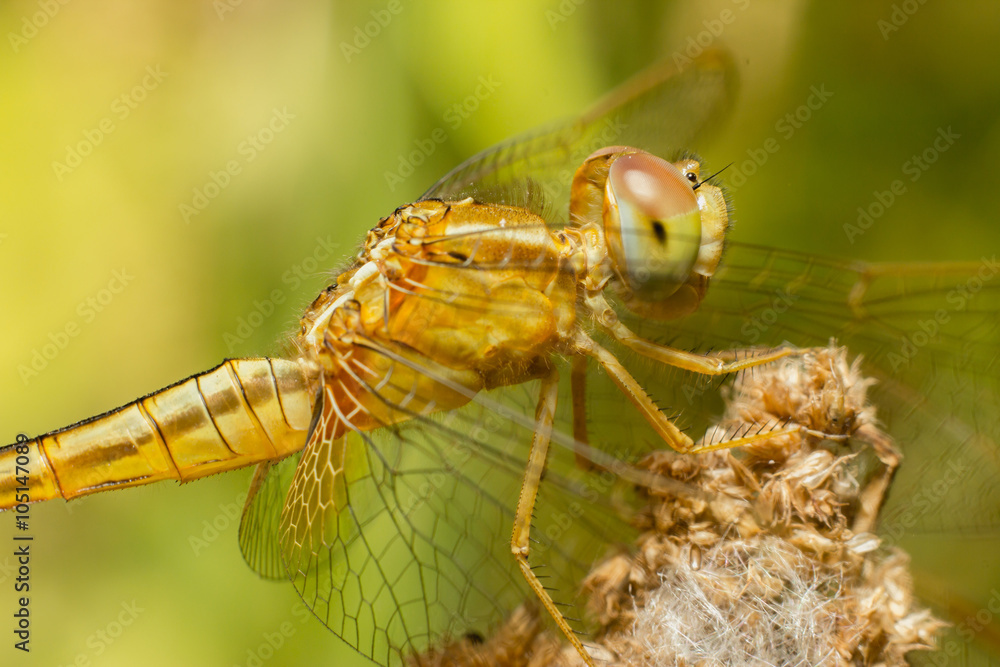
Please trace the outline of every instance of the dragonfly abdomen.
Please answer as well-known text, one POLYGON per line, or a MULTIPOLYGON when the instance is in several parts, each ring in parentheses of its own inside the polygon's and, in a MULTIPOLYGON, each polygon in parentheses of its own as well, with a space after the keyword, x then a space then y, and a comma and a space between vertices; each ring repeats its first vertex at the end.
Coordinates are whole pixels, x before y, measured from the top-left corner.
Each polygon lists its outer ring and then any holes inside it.
POLYGON ((67 499, 99 491, 145 484, 166 479, 186 481, 272 459, 280 459, 304 447, 315 404, 317 381, 299 362, 264 358, 227 361, 213 369, 192 377, 105 414, 0 450, 0 509, 8 509, 26 497, 30 503, 59 497, 67 499))

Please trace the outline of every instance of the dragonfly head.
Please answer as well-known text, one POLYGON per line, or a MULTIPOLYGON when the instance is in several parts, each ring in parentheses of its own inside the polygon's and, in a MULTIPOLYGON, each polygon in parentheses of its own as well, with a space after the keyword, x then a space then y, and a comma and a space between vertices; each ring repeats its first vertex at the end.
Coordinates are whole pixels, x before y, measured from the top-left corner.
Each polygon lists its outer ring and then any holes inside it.
POLYGON ((607 251, 616 279, 613 284, 627 307, 637 314, 657 319, 680 317, 696 310, 721 259, 729 218, 726 200, 720 188, 700 180, 700 162, 694 159, 686 159, 671 163, 639 149, 623 147, 607 147, 591 155, 587 162, 595 161, 598 166, 588 171, 590 179, 606 170, 603 186, 602 220, 607 251))

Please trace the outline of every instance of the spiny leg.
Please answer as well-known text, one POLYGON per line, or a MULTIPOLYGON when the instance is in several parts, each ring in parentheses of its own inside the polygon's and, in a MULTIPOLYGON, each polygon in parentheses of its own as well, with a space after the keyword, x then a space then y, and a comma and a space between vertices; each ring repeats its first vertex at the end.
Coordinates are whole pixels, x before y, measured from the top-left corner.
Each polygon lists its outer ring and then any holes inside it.
POLYGON ((640 412, 649 424, 672 449, 681 453, 697 453, 741 446, 780 435, 808 430, 799 425, 790 426, 702 446, 696 448, 694 441, 674 425, 652 400, 635 379, 614 355, 584 333, 578 332, 574 342, 580 351, 596 359, 610 376, 612 380, 640 412))
POLYGON ((511 550, 525 579, 558 626, 589 667, 595 667, 594 663, 552 599, 528 564, 530 532, 533 510, 545 468, 558 395, 558 372, 553 370, 542 379, 535 418, 535 430, 517 507, 511 541, 511 550))
POLYGON ((682 369, 706 375, 724 375, 781 359, 800 352, 792 348, 779 348, 763 354, 731 361, 678 349, 652 342, 634 333, 619 320, 617 314, 600 292, 587 296, 585 300, 601 326, 619 342, 645 357, 682 369))

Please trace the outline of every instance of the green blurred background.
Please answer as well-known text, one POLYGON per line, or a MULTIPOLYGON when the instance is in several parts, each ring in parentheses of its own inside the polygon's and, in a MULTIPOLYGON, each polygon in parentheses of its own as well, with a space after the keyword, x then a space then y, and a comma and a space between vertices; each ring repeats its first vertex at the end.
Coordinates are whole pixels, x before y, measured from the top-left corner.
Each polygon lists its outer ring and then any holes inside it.
MULTIPOLYGON (((94 415, 231 357, 278 353, 299 314, 377 219, 416 197, 450 167, 492 143, 547 121, 576 114, 634 71, 700 41, 729 47, 739 65, 742 89, 729 123, 698 149, 712 166, 739 165, 774 136, 780 148, 734 191, 737 239, 865 259, 975 259, 1000 247, 995 173, 1000 144, 1000 10, 996 2, 933 3, 675 2, 349 2, 68 2, 4 2, 0 15, 0 356, 0 442, 12 442, 18 432, 36 434, 94 415), (842 228, 898 178, 908 190, 852 244, 842 228), (961 136, 913 183, 903 165, 949 127, 961 136), (399 184, 386 178, 415 147, 440 128, 445 140, 399 184), (813 85, 833 95, 789 136, 775 124, 808 100, 813 85), (181 211, 232 160, 240 171, 186 222, 181 211), (26 374, 34 353, 74 322, 79 330, 36 375, 26 374), (452 107, 474 94, 482 79, 491 83, 476 109, 462 118, 452 107), (95 144, 73 169, 54 168, 80 142, 95 144), (257 327, 239 329, 251 316, 266 300, 281 301, 257 327), (276 118, 284 118, 265 146, 245 143, 276 118), (132 278, 103 305, 116 270, 132 278), (357 34, 379 17, 385 22, 366 43, 357 34), (101 312, 79 307, 97 298, 101 312)), ((302 614, 292 587, 258 580, 240 557, 231 505, 240 506, 249 474, 233 473, 183 487, 170 484, 38 507, 32 513, 33 650, 27 657, 11 649, 12 557, 0 555, 0 663, 43 665, 248 665, 365 664, 326 629, 302 614)), ((0 539, 9 546, 10 517, 1 516, 0 539)))

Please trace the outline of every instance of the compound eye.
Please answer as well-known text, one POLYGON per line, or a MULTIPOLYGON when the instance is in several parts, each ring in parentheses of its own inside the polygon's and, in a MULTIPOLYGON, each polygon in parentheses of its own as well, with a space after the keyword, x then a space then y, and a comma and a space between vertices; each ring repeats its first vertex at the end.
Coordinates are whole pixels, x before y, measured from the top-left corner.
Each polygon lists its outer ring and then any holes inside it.
POLYGON ((688 177, 672 164, 645 152, 624 154, 611 165, 606 183, 604 214, 605 234, 611 259, 636 296, 650 300, 666 298, 687 280, 697 259, 701 241, 701 217, 696 196, 688 177))

